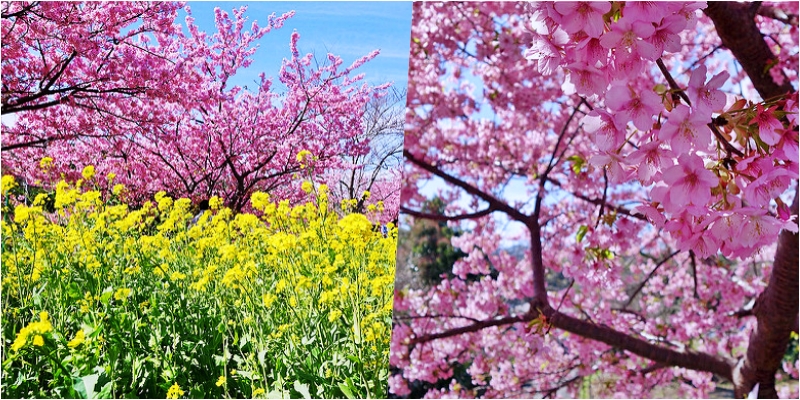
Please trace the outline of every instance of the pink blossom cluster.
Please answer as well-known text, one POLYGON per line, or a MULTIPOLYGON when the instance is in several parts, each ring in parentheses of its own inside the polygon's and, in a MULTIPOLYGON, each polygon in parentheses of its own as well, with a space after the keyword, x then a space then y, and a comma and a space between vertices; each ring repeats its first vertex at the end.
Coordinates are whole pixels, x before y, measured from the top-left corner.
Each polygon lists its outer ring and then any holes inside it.
POLYGON ((531 25, 535 32, 526 56, 535 62, 539 73, 550 74, 562 69, 567 76, 563 89, 603 103, 604 107, 596 107, 582 119, 586 131, 593 134, 598 151, 588 160, 593 166, 607 169, 610 182, 620 184, 635 179, 650 189, 650 201, 637 207, 659 228, 664 227, 677 239, 681 250, 692 250, 703 257, 712 256, 719 248, 727 257, 747 256, 773 241, 780 229, 796 229, 796 224, 777 209, 783 207, 780 197, 798 177, 797 124, 797 95, 758 103, 737 102, 735 96, 728 97, 722 88, 731 75, 723 71, 709 78, 704 64, 694 67, 686 84, 668 89, 665 79, 641 79, 645 69, 661 58, 679 59, 683 50, 680 33, 695 29, 703 3, 650 3, 560 2, 538 4, 534 9, 531 25), (734 154, 725 153, 732 142, 740 144, 745 149, 734 154), (715 117, 722 117, 726 123, 713 123, 715 117), (743 241, 739 239, 739 232, 749 233, 743 241))
MULTIPOLYGON (((787 199, 797 183, 797 73, 774 70, 796 89, 778 98, 760 99, 747 77, 721 49, 711 20, 702 13, 706 3, 596 2, 502 3, 428 3, 414 5, 402 207, 419 211, 432 191, 446 202, 449 224, 465 231, 451 242, 467 255, 454 263, 451 277, 430 288, 397 290, 392 341, 390 391, 398 396, 453 397, 576 397, 589 391, 592 397, 650 397, 667 384, 677 389, 677 397, 707 397, 720 381, 710 372, 665 366, 647 357, 551 326, 529 307, 536 296, 534 273, 538 256, 546 273, 546 297, 552 308, 598 328, 607 328, 655 347, 732 359, 743 357, 756 324, 749 307, 768 285, 779 230, 797 230, 787 199), (525 249, 523 254, 511 252, 509 240, 525 249)), ((797 31, 783 22, 756 20, 765 35, 774 35, 780 45, 779 66, 796 64, 797 31)), ((797 394, 796 383, 780 393, 797 394)), ((778 4, 790 14, 797 6, 778 4)))
POLYGON ((237 8, 231 13, 215 8, 216 33, 202 32, 187 5, 185 25, 174 22, 181 3, 44 3, 38 4, 4 3, 3 17, 3 81, 10 89, 8 104, 20 104, 14 123, 2 127, 4 173, 12 173, 37 186, 46 186, 63 177, 76 180, 85 165, 94 165, 98 174, 91 184, 104 188, 124 183, 126 201, 135 203, 165 189, 173 196, 187 196, 198 200, 216 195, 236 210, 248 207, 250 194, 257 190, 290 200, 304 197, 300 186, 311 168, 319 173, 342 168, 342 156, 368 153, 370 142, 355 140, 362 131, 365 105, 389 86, 369 86, 355 70, 378 55, 377 50, 346 66, 340 57, 330 54, 315 62, 313 54, 299 54, 299 33, 291 33, 287 57, 277 75, 277 82, 262 72, 254 88, 231 85, 231 77, 251 64, 260 38, 283 25, 294 14, 271 15, 263 26, 246 18, 246 7, 237 8), (304 165, 296 157, 303 149, 313 155, 304 165), (39 163, 45 156, 52 160, 44 167, 39 163), (105 177, 114 173, 113 183, 105 177))

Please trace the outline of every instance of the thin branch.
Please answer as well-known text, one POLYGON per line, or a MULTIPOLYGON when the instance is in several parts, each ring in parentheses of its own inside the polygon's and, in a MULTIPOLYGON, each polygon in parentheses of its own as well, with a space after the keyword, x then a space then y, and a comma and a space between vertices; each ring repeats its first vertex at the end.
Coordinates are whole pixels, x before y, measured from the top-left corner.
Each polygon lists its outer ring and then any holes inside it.
POLYGON ((449 216, 438 214, 421 212, 401 206, 400 208, 400 212, 418 218, 439 221, 455 221, 478 218, 491 214, 494 210, 490 207, 486 209, 477 212, 453 216, 449 216))
POLYGON ((693 287, 693 294, 696 299, 699 299, 699 297, 697 289, 697 267, 696 260, 694 252, 691 250, 689 251, 692 269, 693 287))
POLYGON ((520 322, 528 322, 538 317, 539 312, 532 309, 529 313, 522 315, 500 318, 492 320, 478 322, 465 326, 446 330, 442 332, 414 337, 409 344, 411 350, 416 344, 425 343, 436 340, 460 335, 466 333, 476 332, 489 327, 508 325, 520 322))
MULTIPOLYGON (((661 58, 658 58, 656 62, 660 70, 667 80, 671 89, 675 91, 686 103, 686 104, 691 106, 691 102, 683 89, 676 82, 666 67, 661 58)), ((727 153, 727 158, 731 158, 731 154, 735 154, 740 157, 744 156, 743 152, 742 152, 734 146, 723 136, 712 122, 707 124, 717 139, 723 146, 727 153)))
POLYGON ((575 281, 573 278, 570 283, 560 301, 556 309, 556 311, 559 311, 566 297, 566 296, 572 287, 574 285, 575 281))
POLYGON ((796 27, 798 26, 798 15, 796 14, 789 13, 779 8, 774 6, 770 6, 761 4, 757 11, 757 14, 765 17, 777 20, 796 27))
MULTIPOLYGON (((599 206, 603 206, 619 214, 623 214, 628 216, 634 218, 644 221, 648 221, 646 217, 642 215, 622 207, 605 203, 600 199, 592 198, 582 194, 573 192, 567 190, 567 192, 576 197, 583 200, 588 202, 599 206)), ((558 181, 549 177, 547 181, 563 189, 562 184, 558 181)))
POLYGON ((407 160, 422 169, 429 172, 462 189, 468 193, 481 199, 489 203, 489 207, 505 213, 514 220, 527 224, 529 217, 518 210, 510 206, 506 203, 466 182, 447 173, 441 170, 437 167, 433 165, 423 161, 415 156, 408 150, 404 149, 403 153, 407 160))
POLYGON ((603 169, 604 186, 603 193, 598 214, 598 217, 595 226, 596 230, 599 225, 601 220, 604 213, 604 207, 606 203, 607 199, 608 181, 607 173, 607 169, 603 169))
POLYGON ((427 318, 432 319, 437 318, 460 319, 464 319, 469 320, 475 322, 480 322, 480 320, 475 318, 463 316, 449 315, 418 315, 414 316, 394 316, 395 319, 400 320, 404 320, 425 319, 427 318))
POLYGON ((638 372, 642 375, 646 375, 652 372, 668 367, 668 365, 661 363, 656 362, 638 372))
POLYGON ((643 288, 648 281, 653 277, 658 268, 680 252, 677 250, 672 253, 659 262, 642 282, 638 286, 629 298, 628 300, 622 308, 622 309, 626 309, 643 288))
POLYGON ((555 327, 580 336, 610 345, 665 365, 681 367, 694 370, 711 372, 725 379, 732 380, 732 362, 710 354, 690 351, 678 351, 663 347, 615 330, 607 326, 594 324, 574 318, 551 309, 546 309, 542 312, 547 316, 548 321, 555 327))

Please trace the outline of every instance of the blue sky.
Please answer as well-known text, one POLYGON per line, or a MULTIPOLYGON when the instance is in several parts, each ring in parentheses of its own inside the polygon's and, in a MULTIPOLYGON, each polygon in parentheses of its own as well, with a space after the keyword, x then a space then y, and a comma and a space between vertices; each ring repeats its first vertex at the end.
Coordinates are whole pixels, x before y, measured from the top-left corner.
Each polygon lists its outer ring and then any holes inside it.
MULTIPOLYGON (((411 2, 197 2, 189 1, 189 5, 196 24, 209 34, 216 32, 214 25, 214 8, 219 7, 230 14, 233 9, 245 5, 249 8, 245 14, 249 19, 245 26, 248 30, 251 21, 256 20, 264 27, 270 14, 280 15, 291 10, 296 11, 295 16, 287 20, 283 27, 270 32, 257 42, 260 46, 254 57, 254 63, 245 70, 240 70, 232 83, 239 85, 251 84, 262 71, 268 76, 277 77, 282 59, 290 57, 289 48, 290 36, 295 29, 300 33, 299 48, 301 54, 316 53, 322 60, 328 52, 342 57, 344 67, 375 49, 380 49, 380 55, 357 70, 356 73, 364 73, 366 82, 376 85, 392 80, 398 88, 404 88, 407 84, 408 59, 411 22, 411 2)), ((180 12, 177 22, 184 23, 185 12, 180 12)))

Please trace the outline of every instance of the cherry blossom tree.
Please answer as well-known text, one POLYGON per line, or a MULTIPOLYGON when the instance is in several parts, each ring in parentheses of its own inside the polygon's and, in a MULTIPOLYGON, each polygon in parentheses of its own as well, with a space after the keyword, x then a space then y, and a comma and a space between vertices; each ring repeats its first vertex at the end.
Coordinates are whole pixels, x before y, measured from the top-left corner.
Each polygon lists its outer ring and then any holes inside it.
POLYGON ((378 212, 381 222, 396 220, 399 206, 399 197, 402 178, 401 174, 403 143, 403 131, 405 119, 406 89, 390 88, 383 96, 374 98, 367 103, 363 117, 362 130, 353 140, 370 148, 368 152, 342 155, 342 167, 337 170, 331 170, 326 178, 331 189, 331 198, 336 200, 349 199, 358 199, 353 211, 360 212, 368 211, 368 205, 381 203, 384 211, 378 212))
POLYGON ((116 4, 64 2, 2 2, 2 72, 3 76, 2 115, 16 115, 19 124, 3 127, 3 151, 42 145, 53 141, 96 134, 85 117, 128 119, 142 119, 147 114, 137 113, 138 105, 146 98, 179 98, 194 86, 200 84, 200 76, 192 74, 176 62, 181 56, 181 26, 174 24, 180 3, 131 2, 124 5, 116 4), (73 126, 41 132, 30 126, 42 110, 49 110, 48 117, 62 120, 62 128, 67 121, 73 126), (85 118, 66 118, 77 110, 83 111, 85 118))
POLYGON ((395 396, 458 397, 651 396, 666 385, 678 389, 678 396, 707 397, 722 381, 732 385, 736 396, 797 397, 798 360, 784 355, 798 330, 798 250, 797 3, 751 3, 558 2, 554 3, 414 4, 402 212, 414 218, 442 220, 465 231, 451 242, 467 255, 454 263, 451 277, 431 288, 396 292, 390 390, 395 396), (432 184, 447 205, 444 216, 425 213, 423 206, 432 184), (508 252, 508 243, 525 243, 527 250, 521 257, 508 252))
POLYGON ((16 41, 27 44, 3 59, 3 82, 13 89, 9 98, 3 97, 3 112, 15 113, 17 120, 3 131, 4 167, 31 182, 48 182, 62 175, 77 180, 84 165, 95 165, 98 177, 91 183, 103 187, 119 183, 125 184, 130 202, 144 199, 163 189, 173 196, 187 196, 199 199, 219 195, 236 211, 246 207, 251 193, 258 189, 289 200, 302 196, 301 185, 312 169, 317 173, 342 167, 342 156, 359 157, 368 153, 371 142, 363 140, 364 118, 368 103, 382 96, 388 85, 370 86, 354 70, 379 54, 376 50, 345 67, 341 58, 329 53, 322 64, 312 64, 312 54, 301 55, 298 49, 300 33, 292 32, 287 55, 275 81, 263 72, 253 89, 232 85, 231 78, 250 65, 257 49, 256 41, 285 22, 294 12, 270 16, 265 26, 247 20, 245 6, 230 13, 215 8, 216 33, 209 34, 196 27, 188 5, 185 26, 174 22, 180 4, 76 3, 59 7, 39 3, 3 5, 3 43, 16 41), (111 172, 114 179, 104 179, 111 172))

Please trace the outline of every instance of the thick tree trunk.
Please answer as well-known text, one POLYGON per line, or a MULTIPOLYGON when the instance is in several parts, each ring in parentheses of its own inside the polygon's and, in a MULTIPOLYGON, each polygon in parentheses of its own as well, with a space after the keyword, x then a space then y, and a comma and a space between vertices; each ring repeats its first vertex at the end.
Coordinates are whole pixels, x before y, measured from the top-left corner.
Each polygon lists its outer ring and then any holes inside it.
MULTIPOLYGON (((757 327, 751 334, 746 356, 740 360, 733 372, 736 398, 741 398, 749 392, 755 384, 759 384, 758 398, 778 398, 775 386, 775 373, 780 368, 782 359, 790 340, 790 333, 797 328, 799 275, 798 262, 798 234, 784 230, 780 235, 772 273, 767 287, 759 296, 752 312, 757 319, 757 327)), ((797 191, 792 206, 793 215, 798 215, 798 196, 797 191)))
MULTIPOLYGON (((740 359, 733 372, 736 398, 744 398, 758 382, 758 398, 777 398, 775 376, 790 340, 790 333, 797 328, 798 305, 798 235, 784 230, 780 235, 772 272, 767 288, 759 295, 753 313, 757 319, 757 327, 751 334, 746 356, 740 359)), ((723 45, 731 51, 746 72, 763 99, 784 95, 794 91, 787 78, 782 85, 776 84, 768 72, 768 67, 775 58, 756 25, 754 19, 761 3, 709 2, 704 12, 713 22, 723 45)), ((798 195, 796 191, 792 207, 793 214, 798 215, 798 195)))
POLYGON ((785 76, 783 84, 779 85, 775 83, 767 69, 776 58, 761 34, 754 20, 761 3, 708 2, 708 7, 703 11, 713 22, 723 45, 731 51, 743 68, 759 93, 764 99, 785 94, 793 91, 791 84, 785 76))

